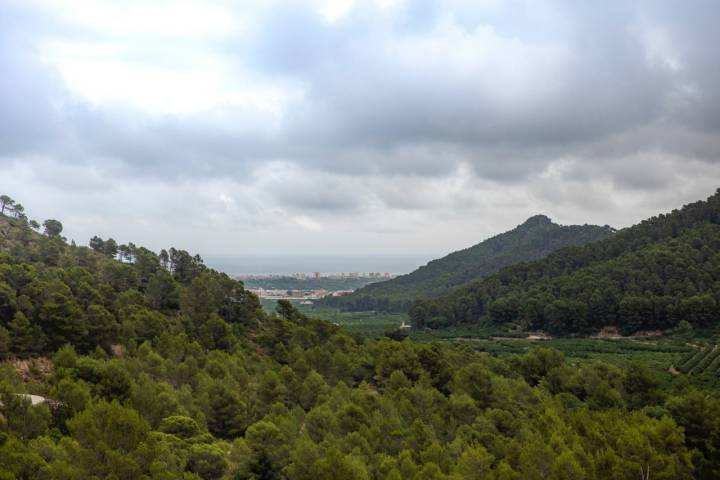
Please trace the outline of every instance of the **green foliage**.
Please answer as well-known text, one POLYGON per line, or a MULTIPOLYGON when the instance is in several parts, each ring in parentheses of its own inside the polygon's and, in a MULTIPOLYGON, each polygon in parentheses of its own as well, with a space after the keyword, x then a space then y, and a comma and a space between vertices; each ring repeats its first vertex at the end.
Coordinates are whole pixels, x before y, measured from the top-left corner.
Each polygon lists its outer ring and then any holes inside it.
MULTIPOLYGON (((313 306, 309 306, 294 304, 293 306, 299 311, 305 315, 324 320, 328 322, 342 326, 347 331, 371 338, 380 338, 385 336, 386 332, 397 329, 403 323, 409 324, 409 317, 404 313, 389 313, 373 311, 358 312, 340 311, 335 308, 313 306)), ((263 306, 270 311, 274 310, 275 304, 274 302, 271 309, 266 306, 267 301, 263 300, 263 306)))
POLYGON ((46 463, 41 456, 30 448, 29 445, 14 437, 8 437, 2 433, 0 433, 0 470, 0 478, 10 480, 44 478, 48 472, 46 463))
POLYGON ((174 415, 163 419, 159 427, 159 431, 170 434, 175 435, 181 438, 190 438, 200 433, 200 429, 196 421, 192 418, 185 416, 174 415))
POLYGON ((60 226, 53 221, 46 221, 47 236, 42 236, 32 231, 29 225, 12 218, 0 217, 7 234, 0 241, 0 252, 9 252, 13 255, 0 255, 0 326, 8 331, 10 338, 9 352, 20 357, 52 353, 66 343, 71 343, 81 352, 93 351, 98 345, 108 352, 114 344, 154 340, 178 323, 178 312, 186 313, 189 334, 208 348, 230 350, 237 342, 233 324, 251 325, 257 321, 259 303, 257 298, 245 290, 242 284, 221 273, 206 268, 198 256, 193 257, 185 251, 172 249, 166 264, 150 250, 130 244, 122 246, 121 261, 115 259, 114 240, 91 239, 91 248, 68 246, 60 235, 60 226))
POLYGON ((338 449, 330 449, 324 456, 315 463, 315 478, 319 480, 331 480, 341 478, 351 480, 370 480, 365 464, 360 460, 348 455, 343 455, 338 449))
POLYGON ((130 377, 126 370, 117 362, 109 362, 100 370, 100 379, 96 386, 96 390, 99 396, 109 400, 116 400, 125 401, 130 397, 132 388, 132 382, 130 377))
POLYGON ((4 427, 18 438, 22 440, 28 440, 38 437, 46 431, 50 422, 50 413, 47 407, 43 405, 37 406, 33 406, 30 399, 26 396, 7 392, 3 392, 0 396, 0 414, 4 420, 4 427))
POLYGON ((678 362, 678 370, 683 373, 688 374, 699 375, 705 372, 712 374, 718 374, 716 367, 719 361, 717 359, 720 355, 720 347, 713 343, 693 350, 678 362))
POLYGON ((492 377, 488 369, 478 363, 474 363, 460 369, 455 375, 453 379, 453 391, 457 393, 464 393, 468 395, 481 407, 486 407, 490 405, 492 389, 492 377))
POLYGON ((196 474, 205 480, 213 480, 221 478, 228 466, 223 450, 214 445, 193 445, 190 451, 190 455, 188 460, 186 470, 196 474))
POLYGON ((11 350, 11 341, 10 334, 6 328, 0 326, 0 361, 4 360, 8 358, 11 350))
POLYGON ((687 336, 693 333, 693 328, 691 324, 686 320, 682 320, 676 325, 675 329, 675 333, 679 335, 683 335, 687 336))
POLYGON ((537 385, 553 369, 561 366, 564 362, 564 357, 562 353, 556 350, 541 348, 535 348, 526 354, 518 357, 516 364, 519 372, 530 385, 537 385))
POLYGON ((246 436, 247 443, 250 448, 252 453, 251 459, 251 471, 258 478, 276 478, 286 462, 288 451, 287 440, 281 430, 273 423, 269 421, 259 421, 249 427, 246 436))
POLYGON ((143 441, 147 438, 149 428, 147 424, 136 411, 122 406, 115 401, 111 403, 101 402, 91 406, 67 422, 67 426, 74 440, 78 442, 78 458, 85 470, 103 475, 116 475, 120 478, 137 478, 141 470, 141 454, 140 449, 143 441))
POLYGON ((92 339, 94 343, 108 350, 117 337, 119 332, 119 325, 116 319, 109 310, 102 305, 98 304, 92 304, 87 307, 86 319, 88 328, 88 337, 92 339))
POLYGON ((43 226, 45 230, 45 234, 51 237, 58 237, 61 233, 63 229, 62 223, 57 220, 52 219, 48 219, 43 222, 43 226))
POLYGON ((84 381, 66 377, 61 380, 52 388, 51 392, 52 398, 62 402, 64 407, 70 415, 83 411, 91 402, 92 394, 90 387, 84 381))
POLYGON ((212 386, 209 390, 209 410, 207 416, 207 422, 210 432, 221 438, 233 438, 241 435, 247 426, 247 407, 245 403, 241 401, 238 394, 228 388, 226 385, 218 383, 212 386))

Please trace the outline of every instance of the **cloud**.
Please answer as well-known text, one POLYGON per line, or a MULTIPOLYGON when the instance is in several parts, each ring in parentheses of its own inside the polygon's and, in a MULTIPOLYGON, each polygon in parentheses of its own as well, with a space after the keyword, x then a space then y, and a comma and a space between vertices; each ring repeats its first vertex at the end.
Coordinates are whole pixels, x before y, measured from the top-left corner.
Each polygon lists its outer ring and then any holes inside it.
POLYGON ((0 187, 47 216, 61 217, 76 224, 78 239, 122 225, 154 246, 178 237, 209 251, 293 249, 338 250, 335 241, 364 252, 445 250, 466 245, 520 222, 529 214, 546 213, 561 221, 609 223, 620 227, 712 192, 720 179, 720 82, 716 2, 700 1, 691 8, 672 2, 627 2, 433 1, 154 2, 147 5, 88 0, 74 5, 49 0, 32 2, 6 1, 0 7, 0 187))

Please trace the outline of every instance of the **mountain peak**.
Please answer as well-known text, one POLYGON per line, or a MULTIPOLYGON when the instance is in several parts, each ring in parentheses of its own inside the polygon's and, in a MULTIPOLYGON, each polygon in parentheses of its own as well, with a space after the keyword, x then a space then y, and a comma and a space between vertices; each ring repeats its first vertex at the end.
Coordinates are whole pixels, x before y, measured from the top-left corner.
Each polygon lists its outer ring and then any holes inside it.
POLYGON ((477 244, 434 260, 412 272, 387 281, 370 284, 347 296, 327 298, 323 304, 353 311, 379 310, 384 311, 407 311, 415 299, 445 296, 451 290, 493 274, 506 267, 543 258, 559 249, 579 246, 609 237, 613 231, 593 225, 579 225, 563 226, 553 223, 549 217, 544 215, 534 215, 512 230, 496 235, 477 244))
POLYGON ((553 224, 552 220, 546 215, 539 214, 529 217, 521 226, 531 227, 536 226, 549 225, 553 224))

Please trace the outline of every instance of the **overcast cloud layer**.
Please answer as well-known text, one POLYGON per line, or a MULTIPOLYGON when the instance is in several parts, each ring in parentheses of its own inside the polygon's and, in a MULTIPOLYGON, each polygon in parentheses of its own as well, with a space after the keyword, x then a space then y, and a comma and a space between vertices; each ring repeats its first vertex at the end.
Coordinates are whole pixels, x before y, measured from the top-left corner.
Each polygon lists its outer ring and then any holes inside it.
POLYGON ((720 4, 714 1, 529 1, 395 0, 357 1, 129 2, 0 0, 0 191, 20 200, 34 219, 57 218, 65 223, 67 236, 83 244, 95 233, 159 249, 171 245, 206 254, 435 254, 465 247, 516 225, 532 214, 545 213, 560 223, 594 223, 625 227, 653 214, 708 196, 720 185, 720 48, 720 4))

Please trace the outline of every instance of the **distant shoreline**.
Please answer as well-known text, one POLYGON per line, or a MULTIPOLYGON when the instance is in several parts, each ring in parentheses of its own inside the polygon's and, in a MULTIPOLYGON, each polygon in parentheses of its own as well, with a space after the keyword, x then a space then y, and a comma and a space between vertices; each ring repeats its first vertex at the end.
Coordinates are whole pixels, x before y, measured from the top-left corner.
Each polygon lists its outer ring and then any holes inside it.
POLYGON ((351 272, 387 272, 393 275, 399 275, 411 272, 437 256, 436 254, 421 255, 385 256, 329 255, 325 256, 319 255, 297 256, 288 255, 226 256, 203 256, 206 265, 233 276, 260 275, 294 275, 300 273, 309 275, 319 271, 325 275, 338 275, 351 272))

